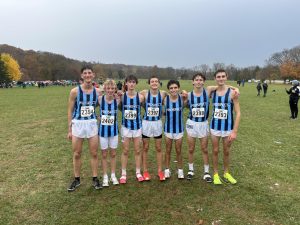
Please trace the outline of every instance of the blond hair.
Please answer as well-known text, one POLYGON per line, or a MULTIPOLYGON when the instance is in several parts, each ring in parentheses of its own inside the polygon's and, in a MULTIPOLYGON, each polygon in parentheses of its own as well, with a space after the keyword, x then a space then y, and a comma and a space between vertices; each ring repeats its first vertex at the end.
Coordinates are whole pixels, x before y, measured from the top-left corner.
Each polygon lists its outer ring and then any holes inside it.
POLYGON ((108 79, 104 82, 103 86, 104 84, 104 88, 106 88, 108 86, 112 86, 116 89, 117 88, 116 83, 113 79, 108 79))

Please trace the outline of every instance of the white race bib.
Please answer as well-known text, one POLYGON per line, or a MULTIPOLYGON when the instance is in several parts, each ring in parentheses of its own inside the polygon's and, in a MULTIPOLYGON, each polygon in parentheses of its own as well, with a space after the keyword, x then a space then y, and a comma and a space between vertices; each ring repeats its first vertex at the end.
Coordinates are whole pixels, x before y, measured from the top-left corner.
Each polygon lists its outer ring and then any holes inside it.
POLYGON ((124 114, 124 118, 128 120, 135 120, 137 117, 137 111, 135 110, 125 110, 124 114))
POLYGON ((205 109, 203 107, 201 108, 192 108, 192 116, 197 118, 201 117, 205 117, 204 116, 205 109))
POLYGON ((221 109, 217 109, 216 107, 214 114, 214 118, 219 119, 227 119, 228 111, 229 110, 221 109))
POLYGON ((110 126, 114 124, 115 118, 114 116, 110 115, 102 115, 101 118, 101 123, 102 125, 106 125, 110 126))
POLYGON ((80 113, 82 118, 83 117, 89 117, 94 114, 94 106, 81 106, 80 113))
POLYGON ((159 108, 157 107, 148 107, 147 110, 147 116, 151 117, 158 116, 159 116, 159 108))

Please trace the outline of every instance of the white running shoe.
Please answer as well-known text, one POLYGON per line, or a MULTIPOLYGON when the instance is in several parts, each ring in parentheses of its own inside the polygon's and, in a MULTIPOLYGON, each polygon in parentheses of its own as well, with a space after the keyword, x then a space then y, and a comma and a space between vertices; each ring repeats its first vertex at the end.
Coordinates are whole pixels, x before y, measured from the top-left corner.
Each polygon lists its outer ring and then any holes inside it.
POLYGON ((103 179, 103 181, 102 186, 105 187, 109 187, 109 183, 108 176, 104 176, 103 179))
POLYGON ((119 183, 117 178, 115 177, 117 176, 111 176, 111 179, 110 179, 113 184, 114 185, 118 185, 119 183))
POLYGON ((165 169, 164 172, 165 179, 166 179, 170 178, 171 174, 170 170, 169 169, 165 169))
POLYGON ((178 179, 184 179, 184 176, 183 169, 178 169, 178 179))

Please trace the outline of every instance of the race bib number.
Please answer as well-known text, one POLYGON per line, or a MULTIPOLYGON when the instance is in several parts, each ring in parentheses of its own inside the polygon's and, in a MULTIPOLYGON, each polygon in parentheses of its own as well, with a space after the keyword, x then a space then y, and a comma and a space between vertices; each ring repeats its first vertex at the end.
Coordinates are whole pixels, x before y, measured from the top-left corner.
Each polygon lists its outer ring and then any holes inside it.
POLYGON ((227 119, 228 111, 229 110, 221 109, 215 109, 214 116, 214 118, 219 119, 227 119))
POLYGON ((124 118, 128 120, 135 120, 137 117, 137 111, 135 110, 125 110, 124 114, 124 118))
POLYGON ((193 108, 192 111, 192 116, 197 118, 202 117, 204 117, 204 112, 205 112, 204 108, 193 108))
POLYGON ((154 108, 156 107, 148 107, 147 110, 147 116, 151 117, 158 116, 159 116, 159 108, 158 107, 154 108))
POLYGON ((102 115, 101 118, 101 123, 102 125, 106 125, 110 126, 114 124, 115 118, 114 116, 108 115, 102 115))
POLYGON ((81 111, 80 109, 81 117, 89 117, 93 115, 94 113, 94 106, 81 106, 81 111))

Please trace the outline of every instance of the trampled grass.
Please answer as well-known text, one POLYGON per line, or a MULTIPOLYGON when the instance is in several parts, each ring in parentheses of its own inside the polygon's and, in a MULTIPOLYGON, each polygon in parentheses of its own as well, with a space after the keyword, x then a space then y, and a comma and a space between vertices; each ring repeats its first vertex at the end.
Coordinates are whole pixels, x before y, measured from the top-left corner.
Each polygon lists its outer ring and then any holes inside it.
MULTIPOLYGON (((152 140, 149 159, 150 169, 153 178, 151 182, 139 183, 135 181, 133 155, 131 151, 128 169, 128 185, 111 187, 98 191, 93 190, 91 186, 89 155, 86 144, 83 154, 82 176, 82 184, 74 193, 68 193, 66 189, 72 178, 72 155, 70 142, 66 140, 67 124, 67 102, 70 88, 58 87, 18 89, 0 89, 0 156, 0 224, 151 224, 198 224, 200 219, 205 224, 281 224, 300 224, 300 191, 299 170, 300 166, 299 153, 300 143, 299 139, 300 131, 299 120, 289 120, 288 98, 283 85, 270 85, 268 94, 266 98, 256 96, 255 84, 247 84, 240 88, 240 98, 242 117, 238 137, 232 148, 231 161, 231 170, 238 181, 236 186, 228 185, 216 186, 202 182, 202 161, 199 144, 195 156, 195 167, 196 177, 191 181, 176 179, 175 163, 172 164, 173 177, 169 180, 161 184, 156 177, 156 160, 152 140)), ((183 147, 185 171, 187 173, 187 145, 185 136, 183 147)), ((190 81, 181 81, 182 89, 191 90, 192 86, 190 81)), ((121 143, 118 150, 118 176, 120 167, 121 143)), ((140 89, 148 87, 143 79, 139 85, 140 89)), ((222 154, 220 154, 220 173, 222 166, 222 154)), ((174 150, 171 161, 175 160, 174 150)), ((210 155, 212 148, 209 144, 210 155)), ((166 87, 165 81, 162 88, 166 87)))

